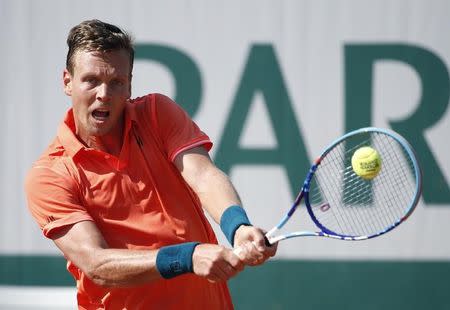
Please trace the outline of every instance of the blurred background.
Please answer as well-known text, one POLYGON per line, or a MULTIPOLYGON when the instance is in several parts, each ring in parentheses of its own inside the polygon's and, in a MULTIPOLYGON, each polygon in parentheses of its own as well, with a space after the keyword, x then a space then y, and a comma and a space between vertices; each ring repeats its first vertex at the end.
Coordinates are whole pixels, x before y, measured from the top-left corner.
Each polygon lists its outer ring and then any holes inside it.
MULTIPOLYGON (((310 163, 328 143, 349 130, 369 126, 394 129, 410 141, 417 151, 423 170, 423 195, 417 210, 408 221, 388 235, 365 242, 345 242, 315 238, 292 239, 280 244, 278 256, 264 266, 247 269, 229 282, 236 309, 449 309, 450 247, 447 228, 450 221, 450 115, 448 108, 450 93, 449 73, 450 63, 450 2, 444 0, 354 1, 270 1, 266 0, 190 1, 98 1, 0 0, 0 106, 0 139, 3 150, 0 155, 0 309, 76 309, 75 283, 65 268, 65 261, 52 242, 44 238, 27 210, 23 187, 24 177, 31 165, 55 136, 57 127, 71 102, 62 92, 62 76, 67 51, 65 42, 69 29, 84 20, 96 18, 117 25, 134 35, 136 46, 133 97, 155 92, 165 93, 182 105, 214 142, 212 156, 218 165, 229 174, 239 191, 252 222, 267 229, 272 227, 290 205, 310 163)), ((228 246, 221 232, 214 226, 221 242, 228 246)))

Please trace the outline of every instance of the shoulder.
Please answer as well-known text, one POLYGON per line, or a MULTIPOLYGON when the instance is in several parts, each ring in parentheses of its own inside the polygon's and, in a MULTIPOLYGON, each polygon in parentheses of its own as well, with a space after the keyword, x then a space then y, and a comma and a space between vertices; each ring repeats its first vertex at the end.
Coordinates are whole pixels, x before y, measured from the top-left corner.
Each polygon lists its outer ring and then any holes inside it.
POLYGON ((152 93, 144 96, 138 97, 131 100, 130 101, 131 105, 137 110, 148 109, 158 106, 158 108, 169 108, 167 109, 179 107, 178 106, 172 99, 165 95, 160 93, 152 93))
POLYGON ((57 137, 54 141, 38 159, 33 163, 26 176, 25 181, 25 188, 27 193, 40 189, 44 186, 59 185, 64 185, 72 187, 74 186, 74 165, 72 159, 66 153, 63 147, 58 142, 57 137))
POLYGON ((186 112, 174 101, 168 96, 158 93, 152 93, 145 96, 136 98, 130 101, 130 105, 133 114, 132 118, 136 119, 141 124, 143 123, 148 124, 152 127, 157 128, 163 127, 175 123, 183 124, 185 120, 190 118, 189 117, 186 112))

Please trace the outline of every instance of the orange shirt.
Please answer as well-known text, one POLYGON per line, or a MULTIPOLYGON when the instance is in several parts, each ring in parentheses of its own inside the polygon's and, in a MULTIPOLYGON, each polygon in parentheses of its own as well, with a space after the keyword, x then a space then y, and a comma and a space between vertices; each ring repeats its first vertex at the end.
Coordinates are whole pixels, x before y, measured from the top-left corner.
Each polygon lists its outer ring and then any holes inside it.
MULTIPOLYGON (((130 101, 126 106, 123 145, 119 158, 101 151, 85 147, 74 135, 75 128, 72 109, 68 111, 64 121, 59 128, 57 137, 31 169, 27 177, 26 186, 29 209, 47 238, 51 238, 58 229, 85 220, 94 221, 111 248, 142 249, 157 249, 163 246, 190 241, 217 243, 214 233, 203 212, 198 198, 186 184, 173 162, 176 155, 185 150, 201 145, 208 149, 212 146, 208 136, 203 133, 181 108, 168 98, 157 93, 130 101)), ((231 309, 232 304, 226 283, 214 284, 193 274, 185 274, 169 280, 159 280, 152 283, 131 288, 105 288, 95 285, 80 269, 68 260, 68 269, 77 281, 79 309, 231 309)))

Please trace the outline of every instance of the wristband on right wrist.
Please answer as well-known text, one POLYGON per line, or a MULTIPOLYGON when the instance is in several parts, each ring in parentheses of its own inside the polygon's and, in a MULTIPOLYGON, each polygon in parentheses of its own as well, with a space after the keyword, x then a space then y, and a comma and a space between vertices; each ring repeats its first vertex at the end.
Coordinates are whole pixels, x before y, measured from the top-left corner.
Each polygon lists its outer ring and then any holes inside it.
POLYGON ((251 226, 251 224, 244 209, 237 205, 233 205, 226 209, 222 215, 220 221, 220 226, 222 231, 231 245, 234 246, 234 238, 236 230, 242 225, 251 226))

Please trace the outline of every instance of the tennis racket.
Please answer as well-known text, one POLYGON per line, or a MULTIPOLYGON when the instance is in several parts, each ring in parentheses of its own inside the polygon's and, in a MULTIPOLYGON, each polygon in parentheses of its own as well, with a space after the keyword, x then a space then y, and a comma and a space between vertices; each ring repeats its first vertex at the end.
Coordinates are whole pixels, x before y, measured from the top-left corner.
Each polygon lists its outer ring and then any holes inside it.
MULTIPOLYGON (((344 240, 364 240, 380 236, 392 230, 406 220, 413 212, 419 200, 421 193, 421 171, 414 152, 410 144, 398 134, 389 130, 370 127, 356 130, 348 133, 331 143, 313 163, 308 173, 300 191, 291 207, 287 213, 276 226, 266 233, 266 243, 273 244, 279 241, 295 237, 314 236, 326 237, 344 240), (365 179, 356 174, 351 163, 351 159, 356 150, 368 145, 377 151, 381 158, 381 169, 373 179, 365 179), (279 235, 281 229, 290 219, 302 201, 317 231, 298 231, 279 235)), ((239 247, 234 251, 239 254, 239 247)))

